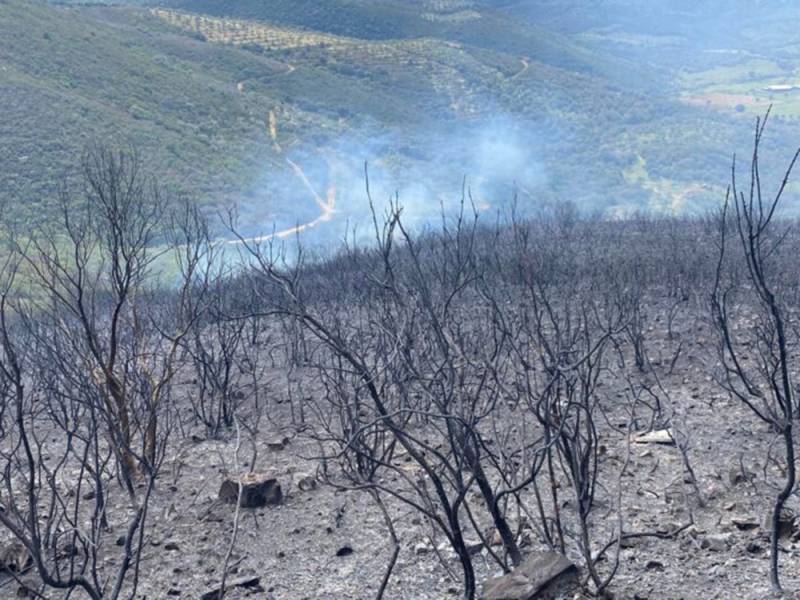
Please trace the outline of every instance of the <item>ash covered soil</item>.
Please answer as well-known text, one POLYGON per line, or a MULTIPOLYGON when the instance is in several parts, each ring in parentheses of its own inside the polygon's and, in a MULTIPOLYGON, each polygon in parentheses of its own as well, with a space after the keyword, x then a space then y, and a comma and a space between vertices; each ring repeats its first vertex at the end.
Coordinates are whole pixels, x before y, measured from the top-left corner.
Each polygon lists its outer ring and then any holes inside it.
MULTIPOLYGON (((393 550, 383 517, 366 492, 340 490, 324 483, 317 457, 320 446, 313 433, 314 410, 299 414, 298 390, 313 405, 315 373, 312 369, 287 374, 276 366, 268 374, 269 397, 260 415, 243 413, 239 431, 229 430, 219 439, 206 439, 202 429, 186 428, 175 436, 151 502, 137 598, 198 598, 219 586, 228 553, 227 598, 303 599, 320 598, 374 598, 393 550), (237 511, 217 498, 220 485, 226 476, 252 471, 276 476, 285 495, 279 505, 240 510, 235 543, 230 547, 237 511)), ((629 443, 628 422, 624 409, 625 382, 605 375, 599 389, 609 410, 600 430, 601 488, 591 522, 596 549, 613 538, 617 522, 614 508, 618 492, 622 493, 624 532, 647 534, 626 540, 621 551, 619 571, 610 587, 615 598, 662 599, 697 598, 763 598, 769 595, 768 527, 764 521, 784 470, 776 436, 737 401, 727 397, 708 373, 715 360, 713 338, 699 308, 692 308, 677 320, 670 340, 658 315, 650 327, 651 378, 656 374, 668 396, 663 397, 673 427, 680 430, 696 485, 692 481, 676 444, 629 443), (617 476, 628 452, 630 462, 618 485, 617 476)), ((402 547, 385 598, 410 600, 459 598, 462 594, 458 562, 441 534, 435 534, 418 512, 398 502, 386 499, 402 547)), ((800 586, 800 546, 791 530, 781 541, 782 579, 789 598, 800 586)), ((542 593, 546 598, 584 598, 579 581, 586 575, 572 543, 568 556, 579 568, 578 577, 559 578, 542 593)), ((479 584, 503 573, 484 546, 474 558, 479 584)), ((534 528, 522 528, 521 544, 524 554, 548 549, 534 528)), ((577 534, 570 526, 571 495, 563 493, 567 537, 577 534)), ((13 597, 19 585, 7 579, 0 588, 0 597, 13 597)), ((485 533, 492 551, 502 553, 501 545, 491 546, 492 530, 487 520, 485 533)), ((635 424, 640 432, 651 426, 644 417, 635 424)), ((111 542, 125 532, 112 525, 111 542)), ((113 567, 119 555, 111 550, 107 562, 113 567)), ((480 505, 478 492, 471 492, 470 502, 480 505)), ((796 497, 788 504, 797 509, 796 497)), ((45 597, 61 597, 47 591, 45 597)))

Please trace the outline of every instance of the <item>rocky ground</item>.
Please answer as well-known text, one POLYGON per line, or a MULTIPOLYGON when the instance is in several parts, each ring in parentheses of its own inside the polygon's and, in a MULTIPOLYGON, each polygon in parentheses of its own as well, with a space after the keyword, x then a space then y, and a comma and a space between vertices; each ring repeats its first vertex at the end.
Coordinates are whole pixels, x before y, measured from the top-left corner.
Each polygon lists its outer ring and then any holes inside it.
MULTIPOLYGON (((315 445, 301 428, 291 428, 287 405, 276 401, 267 420, 251 438, 231 432, 222 440, 209 440, 189 432, 176 445, 164 465, 150 509, 149 526, 137 598, 198 598, 218 587, 228 551, 228 599, 245 597, 296 600, 319 598, 372 598, 377 590, 392 549, 381 514, 366 493, 339 491, 316 481, 315 445), (224 478, 249 471, 274 475, 283 491, 279 504, 240 509, 235 543, 230 547, 237 511, 218 497, 224 478)), ((625 532, 648 534, 625 541, 619 571, 610 588, 617 598, 646 599, 732 598, 753 599, 769 596, 767 530, 764 520, 783 469, 776 437, 737 402, 727 397, 708 374, 715 361, 701 319, 687 319, 678 334, 685 347, 670 373, 669 359, 677 341, 653 338, 653 366, 669 396, 672 423, 679 432, 698 485, 694 488, 676 444, 628 442, 627 425, 614 407, 602 432, 604 446, 601 467, 606 473, 616 473, 630 447, 630 463, 621 480, 625 532)), ((458 565, 440 537, 432 541, 429 527, 408 507, 388 503, 402 546, 385 598, 415 600, 457 598, 461 595, 458 565), (442 562, 457 576, 452 579, 442 562)), ((800 538, 790 522, 781 544, 782 575, 789 597, 800 597, 800 538)), ((617 520, 611 503, 600 502, 593 521, 598 546, 610 539, 617 520)), ((545 598, 583 598, 577 577, 562 577, 542 593, 545 598)), ((474 559, 480 582, 501 574, 484 548, 474 559)), ((611 404, 622 394, 621 382, 608 380, 601 388, 611 404)), ((547 549, 531 530, 524 552, 535 553, 547 549)), ((605 476, 602 499, 616 496, 616 476, 605 476)), ((0 597, 13 597, 18 585, 6 579, 0 588, 0 597)), ((568 556, 580 568, 580 556, 568 556)), ((109 551, 109 563, 118 559, 109 551)), ((789 504, 797 509, 796 497, 789 504)))

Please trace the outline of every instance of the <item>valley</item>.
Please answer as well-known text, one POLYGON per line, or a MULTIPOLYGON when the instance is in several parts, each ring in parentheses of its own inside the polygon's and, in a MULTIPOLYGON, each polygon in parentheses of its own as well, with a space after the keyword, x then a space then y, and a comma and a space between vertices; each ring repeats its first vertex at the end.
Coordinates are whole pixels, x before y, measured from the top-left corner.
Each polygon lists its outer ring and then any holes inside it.
MULTIPOLYGON (((640 36, 633 45, 643 48, 642 59, 619 58, 619 44, 630 48, 630 39, 544 30, 546 22, 525 28, 505 15, 514 9, 478 2, 426 3, 421 11, 411 10, 402 2, 335 8, 276 2, 268 19, 254 3, 165 2, 153 8, 136 3, 109 6, 32 3, 8 0, 0 13, 3 104, 12 108, 3 121, 6 153, 0 157, 5 175, 4 194, 27 199, 14 208, 23 220, 44 214, 61 181, 74 169, 82 148, 92 140, 117 139, 136 146, 177 195, 188 195, 213 212, 235 204, 254 236, 314 221, 317 204, 303 199, 308 188, 285 159, 303 167, 314 189, 327 189, 327 166, 314 153, 320 150, 336 156, 347 181, 337 183, 341 222, 359 222, 364 211, 363 164, 369 162, 375 175, 375 196, 382 202, 399 192, 422 222, 445 206, 457 206, 462 181, 493 210, 505 210, 519 193, 525 207, 566 196, 587 209, 614 214, 635 209, 704 211, 718 198, 703 186, 724 176, 732 148, 745 139, 738 124, 770 101, 741 96, 725 83, 726 73, 672 74, 673 65, 646 66, 650 50, 662 42, 640 36), (623 176, 641 156, 646 159, 658 189, 623 176), (681 201, 664 201, 664 188, 695 190, 681 201), (276 117, 281 123, 282 144, 262 135, 276 117), (508 166, 489 175, 487 152, 508 166), (31 176, 43 168, 51 174, 45 180, 31 176), (102 55, 109 64, 97 69, 95 55, 102 55), (61 140, 44 148, 43 139, 61 140)), ((774 99, 786 140, 795 128, 790 97, 774 99)), ((338 238, 342 230, 325 226, 321 240, 338 238)))
POLYGON ((330 600, 612 600, 800 598, 800 266, 800 47, 796 31, 800 8, 790 0, 0 0, 0 596, 49 600, 330 600))

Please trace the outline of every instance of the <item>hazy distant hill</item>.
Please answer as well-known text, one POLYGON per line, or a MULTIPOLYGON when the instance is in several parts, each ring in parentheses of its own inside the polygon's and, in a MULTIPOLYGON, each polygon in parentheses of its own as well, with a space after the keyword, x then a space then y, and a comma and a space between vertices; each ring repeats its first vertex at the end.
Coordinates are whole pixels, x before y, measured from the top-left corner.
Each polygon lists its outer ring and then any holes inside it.
POLYGON ((723 43, 753 50, 771 48, 794 40, 794 32, 800 8, 795 0, 650 0, 646 1, 632 0, 482 0, 481 5, 490 6, 507 15, 565 33, 578 33, 588 29, 614 27, 632 33, 657 36, 678 36, 686 43, 697 47, 723 43))
POLYGON ((271 0, 165 0, 153 11, 131 0, 120 6, 56 5, 33 0, 5 0, 0 7, 0 104, 9 108, 0 117, 2 186, 0 198, 33 214, 42 199, 56 192, 61 175, 75 165, 82 147, 93 139, 134 142, 165 183, 209 206, 238 202, 253 230, 276 221, 279 227, 316 218, 325 194, 335 194, 337 216, 342 223, 364 212, 363 163, 369 160, 378 193, 384 198, 394 191, 423 215, 438 211, 440 204, 457 200, 464 176, 484 210, 497 208, 517 194, 526 207, 547 200, 573 200, 587 208, 618 211, 645 207, 670 210, 701 208, 718 195, 717 183, 724 182, 736 123, 745 117, 732 109, 708 110, 682 101, 678 69, 654 62, 661 41, 648 39, 639 53, 630 52, 599 25, 589 23, 572 32, 555 19, 560 7, 567 14, 578 12, 576 2, 493 2, 465 0, 271 0))
POLYGON ((541 62, 555 67, 602 75, 612 80, 638 85, 657 78, 653 75, 648 75, 635 64, 590 52, 561 35, 530 23, 523 26, 487 5, 471 0, 328 0, 274 0, 266 3, 261 0, 166 0, 160 4, 199 13, 236 18, 254 19, 364 39, 386 40, 431 37, 469 44, 474 47, 534 57, 541 62))
POLYGON ((186 189, 207 200, 227 192, 239 196, 248 188, 240 184, 271 159, 271 146, 264 141, 262 133, 269 97, 242 97, 236 90, 235 78, 255 72, 262 76, 283 73, 283 67, 260 56, 202 42, 176 34, 158 20, 125 10, 64 9, 29 0, 11 0, 0 5, 0 104, 4 107, 0 120, 0 166, 3 178, 1 199, 35 209, 42 197, 53 193, 65 171, 76 165, 82 147, 89 141, 114 139, 139 146, 147 162, 158 167, 161 176, 177 188, 186 189))

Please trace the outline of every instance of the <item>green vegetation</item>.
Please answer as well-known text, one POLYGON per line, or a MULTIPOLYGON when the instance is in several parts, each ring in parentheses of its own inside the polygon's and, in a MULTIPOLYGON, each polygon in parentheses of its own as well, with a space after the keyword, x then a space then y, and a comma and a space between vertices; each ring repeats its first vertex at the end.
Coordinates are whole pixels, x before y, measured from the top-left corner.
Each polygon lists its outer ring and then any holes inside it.
MULTIPOLYGON (((518 192, 524 205, 567 198, 586 208, 619 211, 644 206, 667 210, 702 210, 718 200, 714 183, 725 180, 732 150, 745 141, 742 124, 761 104, 721 108, 692 98, 728 88, 777 82, 791 61, 755 56, 678 65, 683 55, 669 53, 686 33, 588 22, 582 31, 561 29, 545 2, 535 16, 523 11, 530 3, 458 1, 277 0, 268 4, 254 1, 169 0, 171 8, 151 11, 130 0, 121 6, 53 5, 38 1, 10 0, 0 3, 0 101, 7 110, 0 124, 4 141, 0 153, 4 185, 0 197, 23 218, 41 215, 44 201, 56 193, 63 175, 76 168, 83 147, 95 140, 135 144, 146 162, 170 188, 210 207, 239 204, 243 223, 255 233, 275 221, 279 230, 317 218, 318 208, 287 159, 301 166, 315 194, 338 188, 337 216, 346 218, 364 209, 361 175, 364 159, 385 170, 385 189, 402 191, 413 184, 414 199, 436 209, 442 196, 453 197, 463 176, 469 177, 483 206, 491 209, 518 192), (491 183, 495 146, 510 137, 531 156, 532 167, 518 157, 511 167, 528 172, 503 172, 491 183), (646 164, 646 177, 629 177, 640 159, 646 164), (643 58, 669 54, 654 69, 643 58), (485 127, 504 124, 487 138, 485 127), (487 143, 488 158, 474 149, 487 143)), ((780 140, 798 129, 790 119, 775 127, 780 140)), ((794 114, 788 97, 777 100, 779 117, 794 114)))
POLYGON ((76 168, 82 148, 91 141, 112 139, 139 147, 146 162, 158 168, 159 176, 173 187, 195 194, 204 203, 241 198, 256 171, 275 160, 261 134, 270 102, 269 96, 241 97, 235 82, 251 73, 279 76, 283 68, 258 56, 175 36, 167 27, 145 15, 125 9, 114 10, 56 8, 24 0, 11 0, 0 5, 0 79, 0 103, 5 109, 0 128, 4 143, 0 149, 0 159, 6 183, 0 193, 2 199, 23 205, 35 213, 40 202, 55 192, 64 173, 76 168))
POLYGON ((597 75, 626 85, 639 85, 654 78, 634 63, 589 51, 557 33, 532 24, 523 25, 488 7, 482 6, 480 11, 472 11, 472 18, 450 20, 442 17, 457 11, 451 7, 465 4, 426 0, 411 2, 404 0, 326 0, 274 0, 267 3, 260 0, 167 0, 161 4, 196 13, 267 22, 361 39, 378 40, 398 40, 428 37, 466 44, 475 48, 533 57, 544 64, 569 70, 597 75))
POLYGON ((686 90, 684 97, 687 102, 699 105, 704 104, 716 109, 761 114, 768 106, 772 105, 774 115, 795 118, 800 117, 800 88, 794 88, 800 81, 800 54, 793 60, 774 61, 761 57, 744 57, 741 63, 685 74, 681 79, 681 84, 686 90))

